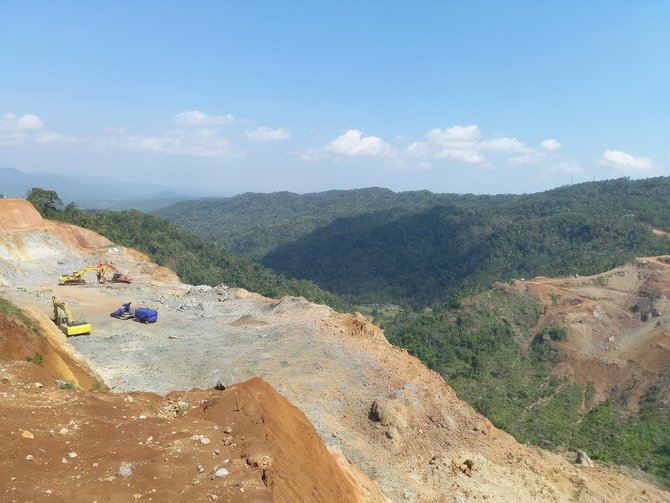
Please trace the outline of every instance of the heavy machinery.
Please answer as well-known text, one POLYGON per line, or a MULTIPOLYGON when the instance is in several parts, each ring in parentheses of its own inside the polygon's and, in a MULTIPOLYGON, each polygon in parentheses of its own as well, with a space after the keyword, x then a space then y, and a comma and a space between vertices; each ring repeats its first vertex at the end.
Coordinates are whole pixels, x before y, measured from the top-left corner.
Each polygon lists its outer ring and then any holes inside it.
POLYGON ((80 270, 68 275, 61 275, 59 278, 59 285, 76 285, 85 284, 84 275, 86 272, 100 269, 96 266, 87 266, 80 270))
POLYGON ((80 270, 67 275, 63 275, 59 277, 59 285, 81 285, 86 283, 83 275, 89 271, 97 270, 97 279, 98 283, 105 283, 109 282, 114 283, 130 283, 132 278, 120 272, 113 263, 99 261, 97 266, 87 266, 80 270), (106 275, 107 271, 111 271, 112 273, 111 278, 106 275))
POLYGON ((83 320, 75 320, 66 304, 62 301, 53 296, 52 300, 54 312, 54 316, 53 321, 67 336, 71 336, 85 334, 89 334, 92 329, 91 325, 87 322, 83 320))
POLYGON ((98 270, 98 282, 101 283, 109 282, 116 283, 131 283, 132 278, 126 275, 121 273, 117 267, 113 264, 106 261, 105 262, 99 261, 97 266, 98 270), (108 270, 112 272, 111 278, 107 278, 106 274, 108 270))

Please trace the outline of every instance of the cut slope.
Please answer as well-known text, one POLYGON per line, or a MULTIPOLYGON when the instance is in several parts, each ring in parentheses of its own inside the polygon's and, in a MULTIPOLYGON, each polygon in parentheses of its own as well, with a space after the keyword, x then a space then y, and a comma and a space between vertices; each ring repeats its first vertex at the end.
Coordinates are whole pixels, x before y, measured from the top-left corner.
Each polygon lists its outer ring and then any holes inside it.
POLYGON ((0 215, 0 232, 11 233, 20 230, 42 227, 44 222, 41 216, 29 201, 22 199, 16 199, 2 198, 0 201, 1 206, 0 215))
POLYGON ((577 382, 584 385, 592 382, 597 389, 596 402, 601 402, 609 398, 624 398, 632 410, 636 410, 640 399, 659 378, 670 363, 670 326, 667 322, 670 317, 670 257, 646 257, 599 275, 556 279, 538 278, 517 284, 520 289, 526 288, 540 298, 543 304, 543 314, 539 328, 551 326, 565 326, 568 334, 567 341, 558 343, 568 357, 564 364, 564 370, 572 374, 577 382), (646 306, 644 312, 640 310, 640 305, 646 306))

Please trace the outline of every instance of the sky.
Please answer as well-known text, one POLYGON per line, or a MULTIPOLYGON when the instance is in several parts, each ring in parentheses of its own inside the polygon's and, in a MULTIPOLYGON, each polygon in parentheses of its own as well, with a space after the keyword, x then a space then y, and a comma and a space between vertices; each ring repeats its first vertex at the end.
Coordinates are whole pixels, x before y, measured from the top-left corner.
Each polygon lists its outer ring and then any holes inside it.
POLYGON ((331 1, 85 1, 56 2, 3 0, 0 4, 0 167, 139 185, 153 183, 213 196, 286 190, 300 193, 378 186, 396 191, 419 190, 464 193, 530 193, 579 182, 625 177, 635 179, 670 174, 670 0, 554 0, 331 1))

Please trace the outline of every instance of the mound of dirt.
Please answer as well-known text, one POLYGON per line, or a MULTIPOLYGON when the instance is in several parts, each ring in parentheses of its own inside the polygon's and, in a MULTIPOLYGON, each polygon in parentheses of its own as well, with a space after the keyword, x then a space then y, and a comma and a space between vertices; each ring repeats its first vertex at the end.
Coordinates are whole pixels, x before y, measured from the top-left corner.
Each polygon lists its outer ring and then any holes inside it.
POLYGON ((31 203, 23 199, 0 198, 0 232, 11 233, 22 230, 39 228, 43 226, 44 222, 41 216, 31 203))
MULTIPOLYGON (((195 390, 185 393, 173 393, 167 396, 137 393, 123 395, 106 392, 77 392, 58 389, 52 383, 47 369, 28 362, 8 364, 0 372, 0 434, 5 442, 0 457, 0 486, 4 501, 93 501, 126 502, 141 499, 151 501, 203 501, 250 502, 271 501, 312 502, 364 502, 363 492, 354 480, 327 450, 306 418, 260 378, 223 390, 195 390)), ((378 492, 376 501, 383 501, 378 492)))

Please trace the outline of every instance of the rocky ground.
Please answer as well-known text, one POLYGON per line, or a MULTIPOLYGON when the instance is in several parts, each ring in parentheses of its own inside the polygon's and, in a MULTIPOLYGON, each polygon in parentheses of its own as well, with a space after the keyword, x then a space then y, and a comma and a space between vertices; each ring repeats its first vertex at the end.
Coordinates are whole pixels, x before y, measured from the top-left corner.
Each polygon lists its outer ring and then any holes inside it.
MULTIPOLYGON (((246 487, 241 479, 208 480, 224 455, 222 430, 234 419, 223 413, 207 422, 208 401, 221 394, 220 402, 233 391, 248 393, 274 389, 307 418, 355 488, 354 497, 375 501, 381 498, 376 487, 391 501, 670 501, 668 493, 642 478, 633 478, 607 467, 582 468, 570 459, 518 444, 468 407, 441 378, 405 352, 390 345, 379 330, 360 316, 344 315, 296 298, 268 299, 241 290, 182 285, 174 275, 131 250, 119 248, 93 233, 54 222, 44 222, 22 203, 0 200, 0 296, 11 299, 40 322, 48 339, 70 363, 50 368, 45 376, 20 378, 28 362, 8 366, 6 388, 0 396, 4 433, 22 448, 0 456, 3 474, 28 466, 33 471, 24 485, 10 475, 2 481, 6 496, 38 486, 43 490, 34 502, 57 493, 40 482, 38 438, 49 445, 49 465, 61 463, 59 470, 80 462, 89 475, 66 479, 60 486, 71 497, 78 479, 81 487, 91 484, 90 496, 106 484, 133 486, 125 496, 149 498, 153 488, 183 495, 172 500, 196 501, 246 487), (118 444, 106 454, 81 456, 84 446, 69 448, 59 431, 71 422, 97 424, 80 432, 99 431, 101 422, 109 421, 109 430, 133 432, 114 441, 134 442, 140 449, 134 459, 124 459, 126 444, 118 444), (95 274, 85 286, 57 286, 57 277, 100 260, 107 259, 135 278, 132 284, 95 285, 95 274), (93 334, 65 339, 49 320, 52 294, 66 301, 76 316, 84 316, 93 326, 93 334), (158 323, 148 325, 109 318, 109 313, 127 301, 159 310, 158 323), (83 371, 69 370, 68 379, 87 391, 97 386, 95 377, 87 377, 89 370, 113 391, 74 392, 48 388, 57 372, 77 367, 83 371), (163 455, 175 430, 187 455, 186 475, 177 477, 169 469, 170 456, 163 455), (189 406, 186 424, 178 429, 159 411, 175 406, 174 390, 189 406), (141 470, 151 466, 157 478, 127 481, 120 473, 122 462, 141 470), (125 411, 120 418, 97 412, 95 403, 102 401, 125 411), (54 404, 44 414, 37 404, 43 401, 54 404), (218 382, 227 388, 224 393, 212 389, 218 382), (211 493, 214 481, 226 487, 211 493), (59 409, 71 410, 61 421, 59 409), (185 393, 194 386, 209 390, 185 393), (199 435, 207 437, 211 444, 203 444, 199 435), (256 375, 261 378, 237 386, 256 375)), ((246 474, 256 500, 292 501, 267 491, 261 468, 240 453, 226 458, 246 474)), ((274 488, 282 481, 290 488, 321 486, 319 476, 300 468, 289 475, 273 477, 274 488)), ((314 455, 301 453, 297 435, 281 444, 295 459, 314 455)), ((324 490, 325 497, 314 491, 312 501, 343 501, 324 490)), ((264 411, 274 411, 274 403, 265 394, 259 400, 264 411)), ((31 500, 23 491, 16 501, 31 500)), ((81 435, 84 445, 96 443, 81 435)), ((289 414, 278 408, 278 416, 289 414)))
POLYGON ((585 385, 590 382, 596 385, 595 403, 600 403, 612 397, 626 401, 631 411, 636 411, 641 397, 659 380, 670 363, 670 257, 646 257, 599 275, 567 278, 537 278, 515 284, 518 289, 530 291, 544 303, 540 327, 555 325, 567 328, 568 339, 559 343, 567 357, 563 365, 564 371, 572 375, 576 382, 585 385), (634 307, 646 301, 649 311, 646 315, 634 307), (656 297, 652 302, 645 298, 645 292, 655 292, 656 297))

